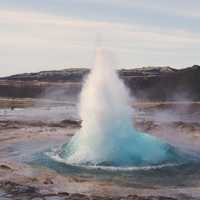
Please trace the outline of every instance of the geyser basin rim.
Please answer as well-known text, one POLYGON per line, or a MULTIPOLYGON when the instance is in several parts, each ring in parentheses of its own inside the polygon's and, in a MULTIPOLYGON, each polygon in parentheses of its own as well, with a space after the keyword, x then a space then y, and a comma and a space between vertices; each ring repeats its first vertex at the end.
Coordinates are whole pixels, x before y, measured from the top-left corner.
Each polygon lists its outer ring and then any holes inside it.
POLYGON ((45 155, 49 157, 48 158, 53 160, 54 161, 65 164, 68 166, 76 167, 85 169, 98 170, 115 171, 144 171, 155 170, 164 168, 180 166, 186 164, 186 162, 184 163, 169 163, 153 165, 143 166, 112 166, 96 165, 92 165, 76 164, 70 163, 60 157, 59 154, 56 153, 51 151, 52 152, 45 152, 45 155))

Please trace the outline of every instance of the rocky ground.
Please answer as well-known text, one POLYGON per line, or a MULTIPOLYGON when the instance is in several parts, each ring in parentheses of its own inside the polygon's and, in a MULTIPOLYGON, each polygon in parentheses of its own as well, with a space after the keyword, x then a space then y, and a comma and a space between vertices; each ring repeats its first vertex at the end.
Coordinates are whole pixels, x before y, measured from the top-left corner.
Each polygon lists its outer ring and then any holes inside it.
MULTIPOLYGON (((27 116, 20 118, 13 118, 9 111, 6 111, 6 115, 3 111, 0 117, 0 200, 55 200, 70 199, 74 200, 83 199, 94 199, 99 200, 103 199, 146 200, 175 200, 198 199, 200 196, 200 188, 193 187, 187 188, 186 192, 184 188, 177 188, 173 187, 166 189, 162 187, 158 188, 143 188, 113 184, 111 181, 90 179, 86 177, 70 175, 64 175, 42 166, 29 165, 26 160, 33 151, 40 151, 54 144, 61 144, 69 139, 81 126, 81 122, 77 120, 71 119, 48 120, 44 120, 38 117, 27 119, 27 116)), ((183 145, 189 149, 194 150, 199 150, 200 146, 200 104, 197 102, 190 103, 186 102, 178 103, 170 102, 166 103, 159 102, 155 103, 134 103, 135 113, 134 123, 137 128, 143 131, 162 137, 176 145, 183 145)), ((25 100, 26 99, 17 100, 11 99, 11 104, 15 103, 15 107, 25 107, 36 104, 31 99, 25 100)), ((1 99, 1 101, 9 102, 9 100, 1 99)), ((7 107, 2 102, 2 108, 7 107)), ((13 108, 9 105, 11 113, 13 108)))

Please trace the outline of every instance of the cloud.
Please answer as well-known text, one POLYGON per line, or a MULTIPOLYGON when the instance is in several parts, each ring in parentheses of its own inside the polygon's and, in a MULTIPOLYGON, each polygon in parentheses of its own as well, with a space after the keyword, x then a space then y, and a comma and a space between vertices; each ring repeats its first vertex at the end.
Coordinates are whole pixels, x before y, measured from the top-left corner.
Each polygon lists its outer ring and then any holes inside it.
MULTIPOLYGON (((1 29, 1 34, 4 34, 2 38, 2 42, 6 42, 6 34, 12 44, 16 36, 19 40, 15 42, 20 42, 24 39, 27 44, 27 38, 23 34, 29 35, 31 40, 34 45, 37 37, 39 39, 39 36, 47 37, 51 38, 60 36, 61 38, 67 36, 81 38, 81 35, 93 34, 95 36, 99 32, 107 37, 107 35, 110 41, 112 38, 119 37, 119 42, 124 40, 133 41, 142 41, 146 43, 152 43, 154 47, 159 45, 161 43, 166 44, 166 46, 174 44, 195 44, 200 42, 200 35, 194 33, 183 29, 175 30, 168 30, 168 31, 155 28, 156 27, 146 27, 142 25, 134 24, 127 24, 112 22, 108 22, 91 20, 87 20, 75 18, 71 18, 62 16, 51 15, 38 12, 28 12, 13 10, 0 10, 0 25, 6 25, 2 31, 1 29), (10 30, 5 28, 10 26, 16 32, 12 33, 10 30), (85 31, 80 33, 77 31, 85 31), (117 33, 116 36, 112 33, 117 33), (11 35, 13 38, 12 40, 11 35)), ((43 41, 38 40, 39 44, 43 41)), ((90 37, 86 38, 89 39, 90 37)))
MULTIPOLYGON (((189 0, 191 1, 185 0, 170 0, 166 1, 152 0, 142 0, 138 1, 130 0, 110 0, 109 3, 111 3, 114 5, 127 8, 128 7, 136 8, 145 10, 148 12, 152 11, 156 13, 161 13, 164 15, 168 14, 169 15, 179 16, 184 17, 192 18, 193 17, 199 18, 200 16, 199 10, 200 6, 200 4, 199 0, 189 0)), ((102 2, 102 0, 96 0, 96 2, 102 2)), ((92 2, 94 0, 87 0, 88 2, 92 2)))
POLYGON ((54 25, 58 25, 64 26, 62 25, 73 27, 93 27, 97 25, 109 25, 109 23, 98 22, 98 23, 95 22, 78 19, 75 19, 67 17, 59 16, 38 12, 30 11, 10 10, 0 10, 0 23, 9 24, 14 24, 18 23, 23 24, 23 23, 28 24, 26 23, 35 24, 44 24, 49 25, 53 24, 54 25))
POLYGON ((200 61, 197 55, 199 51, 200 41, 200 35, 191 31, 180 29, 161 29, 152 25, 146 26, 142 24, 134 23, 129 24, 113 21, 94 20, 89 19, 59 15, 48 13, 32 11, 27 11, 15 9, 0 9, 0 61, 1 75, 30 71, 34 71, 52 69, 56 66, 60 68, 69 67, 90 67, 92 64, 93 53, 95 48, 97 35, 100 34, 102 38, 102 45, 113 50, 118 58, 120 67, 138 65, 167 65, 171 64, 177 66, 187 65, 191 63, 200 61))

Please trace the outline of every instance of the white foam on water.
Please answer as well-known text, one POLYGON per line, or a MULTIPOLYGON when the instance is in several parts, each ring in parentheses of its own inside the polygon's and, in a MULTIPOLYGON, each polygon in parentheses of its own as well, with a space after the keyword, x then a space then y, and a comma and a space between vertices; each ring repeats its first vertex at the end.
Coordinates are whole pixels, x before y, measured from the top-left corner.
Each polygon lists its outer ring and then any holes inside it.
POLYGON ((146 171, 159 169, 171 167, 176 167, 181 165, 185 163, 168 163, 156 165, 142 166, 135 166, 127 167, 121 166, 123 167, 117 166, 107 166, 91 165, 87 165, 73 164, 66 161, 68 160, 63 159, 58 155, 60 154, 56 154, 52 152, 48 152, 45 154, 53 160, 57 162, 59 162, 67 165, 81 168, 86 169, 100 170, 111 171, 123 171, 127 172, 134 171, 146 171))

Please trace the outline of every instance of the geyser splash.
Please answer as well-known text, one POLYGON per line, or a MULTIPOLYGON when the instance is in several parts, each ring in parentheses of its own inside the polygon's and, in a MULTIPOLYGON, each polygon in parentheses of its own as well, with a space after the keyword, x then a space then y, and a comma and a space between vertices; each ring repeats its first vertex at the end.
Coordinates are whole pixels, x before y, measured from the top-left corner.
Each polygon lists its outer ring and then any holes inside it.
POLYGON ((80 116, 83 121, 81 130, 73 137, 69 143, 63 146, 59 155, 67 164, 93 165, 114 166, 143 166, 155 164, 160 164, 176 161, 179 157, 174 148, 158 139, 147 134, 138 132, 133 126, 132 109, 130 106, 130 100, 128 92, 123 83, 118 77, 117 73, 112 67, 112 63, 110 63, 110 55, 101 49, 97 50, 95 66, 86 81, 80 97, 80 116))

